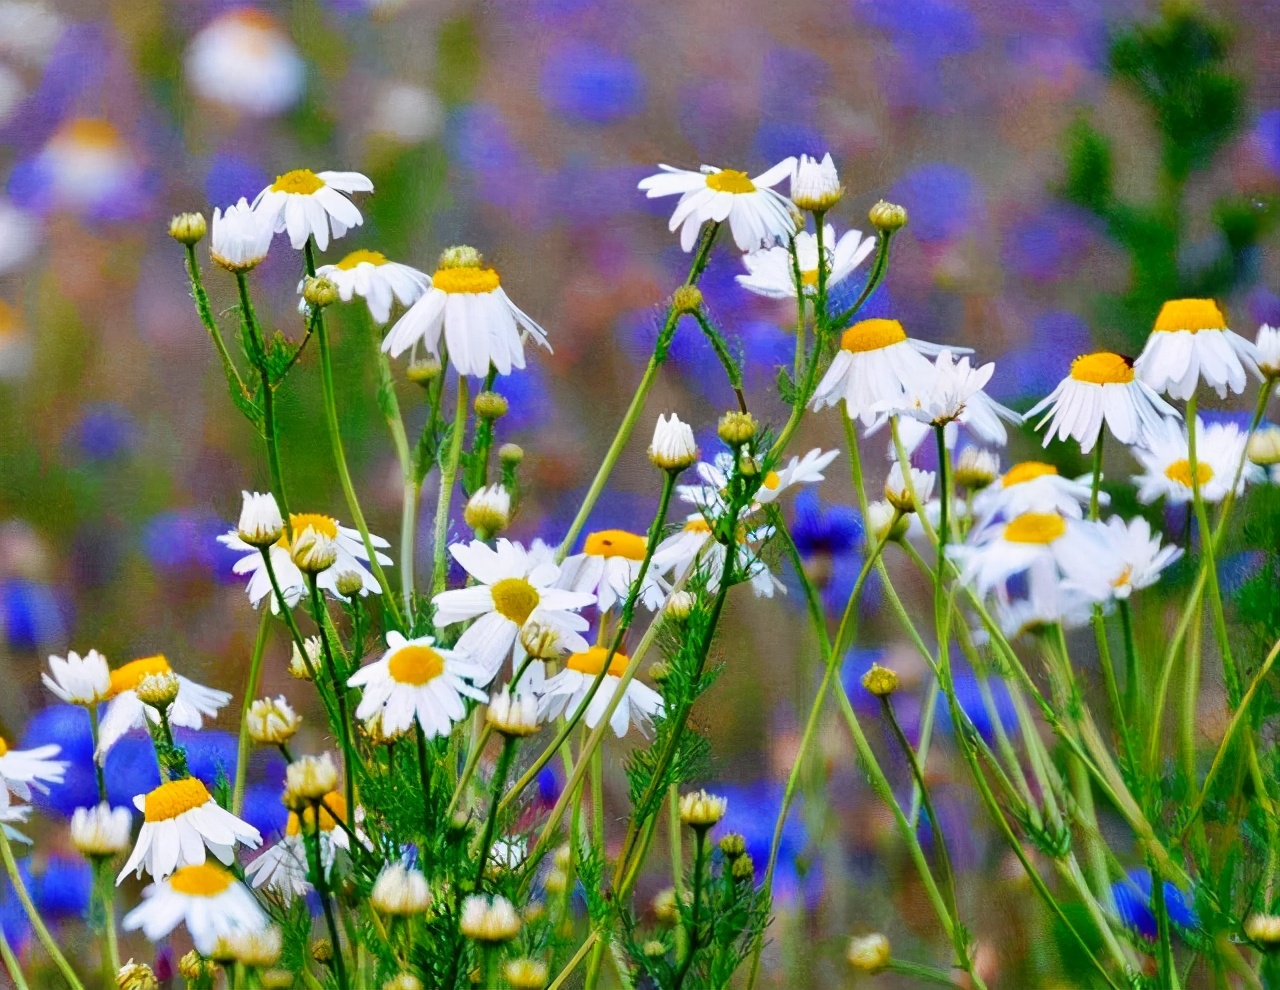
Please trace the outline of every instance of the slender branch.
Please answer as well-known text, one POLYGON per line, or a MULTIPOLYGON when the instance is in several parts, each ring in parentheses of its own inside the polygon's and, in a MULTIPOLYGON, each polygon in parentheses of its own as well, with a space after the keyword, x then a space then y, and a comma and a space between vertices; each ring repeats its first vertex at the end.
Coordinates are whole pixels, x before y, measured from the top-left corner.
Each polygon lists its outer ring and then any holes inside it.
POLYGON ((242 809, 249 757, 250 743, 248 731, 248 718, 249 708, 256 696, 260 680, 264 653, 269 634, 270 609, 263 609, 258 632, 250 659, 249 670, 243 695, 237 749, 237 757, 232 799, 232 813, 239 816, 242 809))
POLYGON ((449 513, 467 422, 468 398, 468 384, 466 375, 459 374, 457 380, 457 394, 449 448, 445 460, 441 465, 438 497, 433 530, 434 538, 433 556, 432 595, 439 594, 446 587, 448 554, 447 550, 449 513))
POLYGON ((14 892, 18 898, 38 939, 71 990, 84 990, 83 985, 52 937, 32 899, 18 869, 8 836, 3 826, 0 826, 0 852, 14 892))

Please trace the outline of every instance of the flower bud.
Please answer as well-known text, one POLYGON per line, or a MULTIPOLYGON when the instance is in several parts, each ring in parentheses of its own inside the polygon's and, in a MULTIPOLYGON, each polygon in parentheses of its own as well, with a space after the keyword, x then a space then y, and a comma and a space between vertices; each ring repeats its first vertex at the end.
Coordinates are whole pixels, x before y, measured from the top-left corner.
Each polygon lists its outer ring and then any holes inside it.
POLYGON ((756 424, 750 413, 731 411, 723 415, 718 424, 718 435, 723 442, 732 447, 740 447, 752 439, 756 432, 756 424))
POLYGON ((290 970, 281 968, 272 968, 259 973, 259 982, 262 990, 290 990, 295 984, 294 975, 290 970))
POLYGON ((662 941, 655 939, 651 939, 642 944, 641 950, 646 957, 655 959, 664 957, 667 953, 667 947, 662 941))
POLYGON ((288 742, 296 733, 302 720, 300 716, 291 707, 283 695, 274 699, 266 698, 258 699, 252 702, 246 715, 246 728, 249 738, 256 744, 262 746, 278 746, 288 742))
POLYGON ((549 894, 557 896, 564 893, 567 888, 568 878, 566 872, 558 867, 548 872, 544 882, 544 889, 549 894))
POLYGON ((870 222, 879 230, 888 233, 895 232, 906 225, 908 218, 907 211, 902 207, 880 199, 871 209, 869 213, 870 222))
POLYGON ((513 990, 542 990, 547 985, 549 974, 547 966, 541 961, 525 957, 508 961, 503 968, 503 973, 513 990))
POLYGON ((732 878, 739 882, 754 882, 755 876, 755 869, 752 857, 746 853, 733 860, 730 870, 732 878))
POLYGON ((729 860, 733 860, 745 854, 746 850, 745 839, 741 833, 727 833, 719 840, 719 847, 723 855, 729 860))
POLYGON ((884 969, 892 959, 891 948, 888 938, 879 932, 864 936, 856 936, 851 939, 846 954, 847 960, 854 969, 869 974, 874 974, 884 969))
POLYGON ((654 465, 663 470, 677 472, 689 467, 697 461, 699 453, 692 429, 673 413, 668 417, 660 415, 655 428, 652 442, 648 450, 648 456, 654 465))
POLYGON ((509 407, 509 401, 499 393, 491 391, 482 391, 475 398, 473 405, 474 410, 477 416, 484 419, 495 420, 507 414, 509 407))
POLYGON ((464 520, 475 532, 478 538, 487 539, 504 530, 510 522, 511 510, 511 495, 502 484, 494 484, 479 489, 469 499, 464 510, 464 520))
POLYGON ((862 678, 861 683, 868 692, 877 697, 888 697, 896 691, 899 685, 899 675, 894 671, 874 663, 862 678))
POLYGON ((679 915, 675 889, 668 887, 660 891, 654 898, 651 906, 656 919, 663 925, 673 926, 679 922, 679 915))
POLYGON ((218 972, 216 964, 193 949, 182 956, 178 963, 178 973, 188 985, 194 985, 211 984, 216 977, 218 972))
POLYGON ((160 985, 151 968, 144 963, 136 963, 131 959, 116 973, 116 985, 119 990, 159 990, 160 985))
POLYGON ((682 285, 673 292, 671 299, 671 307, 677 314, 694 313, 701 309, 703 302, 703 295, 697 287, 692 285, 682 285))
POLYGON ((318 801, 337 788, 338 775, 336 766, 330 754, 326 752, 320 756, 303 756, 288 765, 286 769, 286 781, 285 802, 292 810, 318 801))
POLYGON ((232 960, 248 967, 264 969, 274 966, 281 958, 283 941, 281 929, 275 925, 270 925, 257 931, 243 930, 237 931, 226 937, 232 960))
POLYGON ((1252 914, 1244 920, 1244 933, 1251 941, 1270 948, 1280 945, 1280 916, 1269 914, 1252 914))
POLYGON ((688 619, 697 603, 696 595, 692 592, 684 590, 680 590, 672 593, 669 597, 664 607, 664 616, 672 621, 682 622, 688 619))
POLYGON ((671 666, 665 661, 659 660, 653 662, 648 669, 648 674, 651 680, 660 685, 664 683, 671 675, 671 666))
POLYGON ((413 973, 403 972, 383 982, 381 990, 423 990, 423 984, 413 973))
POLYGON ((504 465, 513 466, 520 464, 523 460, 524 454, 523 448, 514 443, 505 443, 499 447, 498 452, 499 461, 504 465))
POLYGON ((679 813, 682 822, 695 829, 705 829, 715 825, 723 818, 727 807, 727 800, 722 797, 709 794, 702 789, 682 795, 679 802, 679 813))
POLYGON ((870 502, 867 509, 867 531, 873 541, 878 542, 882 540, 893 541, 901 540, 907 533, 910 521, 900 512, 896 510, 885 500, 870 502))
POLYGON ((521 645, 530 656, 543 661, 558 661, 565 651, 560 631, 556 627, 536 620, 526 621, 519 633, 521 645))
POLYGON ((440 375, 442 368, 439 358, 433 355, 429 355, 426 357, 413 359, 406 368, 406 375, 410 381, 421 386, 425 387, 440 375))
POLYGON ((318 574, 332 566, 337 556, 337 546, 334 539, 310 526, 295 534, 290 549, 292 560, 305 574, 318 574))
POLYGON ((400 863, 393 863, 384 868, 377 878, 370 894, 370 904, 382 914, 405 917, 424 913, 431 906, 432 900, 425 876, 418 870, 412 870, 400 863))
POLYGON ((901 513, 906 514, 918 511, 921 504, 927 503, 932 492, 935 481, 934 473, 914 468, 910 469, 911 485, 907 484, 900 463, 895 463, 890 470, 884 486, 884 494, 889 503, 901 513))
POLYGON ((190 212, 176 215, 171 219, 169 227, 169 235, 178 242, 190 246, 196 244, 205 236, 207 228, 206 221, 203 215, 198 212, 190 212))
POLYGON ((1255 431, 1249 438, 1247 445, 1247 455, 1250 461, 1259 466, 1270 467, 1280 462, 1280 426, 1266 426, 1255 431))
POLYGON ((535 697, 531 694, 521 695, 512 695, 508 689, 504 689, 492 695, 486 714, 486 721, 499 733, 509 738, 521 738, 536 734, 539 730, 538 705, 535 697))
POLYGON ((839 202, 844 193, 831 154, 827 153, 821 161, 803 154, 793 163, 790 188, 792 201, 799 209, 814 212, 826 212, 839 202))
POLYGON ((75 808, 70 827, 72 843, 81 854, 88 858, 105 858, 123 853, 131 847, 131 836, 132 816, 127 807, 113 807, 105 802, 96 806, 75 808))
POLYGON ((956 484, 972 492, 981 490, 989 486, 1000 473, 999 457, 993 452, 982 448, 970 446, 963 449, 956 461, 953 476, 956 484))
POLYGON ((306 651, 305 660, 296 643, 292 644, 292 652, 288 670, 291 676, 299 680, 312 680, 312 670, 318 669, 321 659, 322 644, 318 636, 312 636, 304 640, 303 645, 306 651), (308 669, 308 660, 311 665, 308 669))
POLYGON ((135 690, 138 698, 145 704, 157 709, 163 713, 169 709, 177 698, 180 688, 180 684, 176 674, 169 672, 149 674, 142 678, 135 690))
POLYGON ((238 535, 241 540, 254 547, 259 548, 267 547, 279 541, 284 532, 284 522, 279 508, 272 493, 252 493, 245 490, 242 494, 242 508, 238 524, 238 535))
POLYGON ((336 573, 334 580, 334 588, 340 596, 350 599, 361 593, 365 586, 365 579, 363 574, 358 570, 352 567, 344 567, 336 573))
POLYGON ((334 282, 325 277, 308 277, 305 281, 303 291, 303 297, 308 304, 318 310, 332 305, 339 301, 339 291, 334 282))
POLYGON ((332 960, 334 951, 333 946, 328 938, 321 937, 312 942, 310 946, 310 955, 313 961, 322 964, 327 964, 332 960))
POLYGON ((501 896, 487 897, 473 894, 463 902, 459 930, 466 937, 475 941, 493 943, 510 941, 519 933, 521 922, 510 901, 501 896))

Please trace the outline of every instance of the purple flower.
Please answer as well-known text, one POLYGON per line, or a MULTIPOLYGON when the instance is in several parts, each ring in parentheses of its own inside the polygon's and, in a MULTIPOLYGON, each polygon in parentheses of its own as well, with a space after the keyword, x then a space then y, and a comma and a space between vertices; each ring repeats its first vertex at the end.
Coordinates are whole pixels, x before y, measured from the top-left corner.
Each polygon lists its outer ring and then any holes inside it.
POLYGON ((550 53, 542 74, 540 91, 543 99, 552 111, 572 122, 599 125, 611 123, 635 115, 643 109, 646 95, 646 82, 640 68, 630 59, 589 43, 575 41, 562 45, 550 53))

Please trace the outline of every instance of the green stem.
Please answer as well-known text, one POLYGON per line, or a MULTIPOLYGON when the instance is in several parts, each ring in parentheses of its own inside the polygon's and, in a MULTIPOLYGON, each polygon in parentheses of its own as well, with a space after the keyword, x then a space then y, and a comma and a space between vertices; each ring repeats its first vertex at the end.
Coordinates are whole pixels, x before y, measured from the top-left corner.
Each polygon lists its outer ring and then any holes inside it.
MULTIPOLYGON (((30 990, 22 972, 19 962, 2 930, 0 930, 0 956, 3 960, 5 967, 13 982, 15 990, 30 990)), ((114 979, 115 972, 109 975, 114 979)))
POLYGON ((474 885, 476 890, 481 890, 488 856, 498 818, 498 804, 503 792, 510 765, 516 749, 515 739, 508 737, 504 737, 502 748, 499 755, 491 785, 491 799, 479 849, 478 865, 474 885))
POLYGON ((53 939, 32 900, 23 881, 13 854, 9 839, 2 826, 0 826, 0 853, 13 888, 40 942, 68 985, 73 990, 84 990, 83 985, 53 939))
POLYGON ((344 772, 344 794, 348 814, 354 814, 355 805, 354 786, 355 764, 351 735, 351 727, 346 700, 347 686, 337 672, 325 619, 327 614, 323 597, 319 589, 316 574, 308 573, 308 578, 314 616, 319 632, 325 666, 333 688, 339 724, 339 736, 343 754, 344 772))
POLYGON ((230 354, 220 329, 213 315, 207 294, 203 286, 194 245, 186 245, 186 266, 198 315, 210 336, 219 355, 228 383, 239 390, 242 397, 247 400, 251 398, 251 394, 242 380, 230 354))
POLYGON ((245 327, 249 354, 254 365, 259 374, 263 417, 263 430, 272 482, 272 491, 287 525, 291 529, 290 516, 279 456, 278 437, 274 406, 274 390, 268 367, 266 345, 252 302, 245 273, 236 273, 242 319, 245 327))
MULTIPOLYGON (((1144 724, 1141 700, 1142 696, 1137 689, 1140 676, 1140 663, 1136 646, 1130 601, 1126 598, 1117 601, 1117 609, 1120 616, 1125 650, 1125 669, 1124 706, 1129 723, 1134 726, 1141 732, 1144 724)), ((1135 763, 1135 772, 1139 769, 1135 763)))
POLYGON ((99 716, 97 703, 86 706, 90 720, 91 740, 93 748, 95 777, 100 804, 107 802, 103 764, 104 760, 98 755, 99 735, 99 716))
POLYGON ((94 858, 94 867, 95 887, 99 888, 103 913, 104 932, 106 937, 107 961, 111 968, 112 977, 121 967, 118 945, 118 938, 115 915, 115 885, 109 869, 109 860, 105 858, 94 858))
POLYGON ((395 387, 395 381, 387 354, 381 350, 379 334, 370 317, 369 323, 378 371, 378 399, 390 432, 404 479, 401 527, 400 560, 401 592, 406 615, 412 622, 413 614, 414 562, 415 537, 418 505, 421 487, 420 482, 415 482, 415 468, 395 387))
POLYGON ((892 959, 885 968, 886 971, 909 977, 922 982, 953 988, 959 986, 949 974, 930 966, 898 959, 892 959))
POLYGON ((314 818, 314 829, 310 832, 304 831, 304 840, 314 872, 314 885, 321 904, 332 948, 332 960, 339 988, 345 990, 349 985, 346 978, 343 954, 325 874, 320 845, 321 825, 320 816, 321 802, 315 802, 312 807, 314 818))
POLYGON ((450 444, 444 461, 441 465, 438 497, 434 523, 432 594, 438 594, 446 588, 447 576, 449 511, 467 423, 469 386, 466 376, 459 374, 457 381, 457 395, 450 444))
POLYGON ((250 743, 248 731, 248 718, 249 708, 257 693, 261 675, 262 662, 269 633, 270 609, 263 609, 258 632, 250 659, 250 665, 243 697, 237 748, 237 759, 232 798, 232 813, 239 816, 242 808, 249 759, 250 743))
POLYGON ((680 990, 689 972, 698 948, 699 940, 699 924, 705 853, 706 828, 695 828, 695 853, 692 889, 692 902, 687 939, 688 939, 687 951, 674 977, 672 985, 673 990, 680 990))

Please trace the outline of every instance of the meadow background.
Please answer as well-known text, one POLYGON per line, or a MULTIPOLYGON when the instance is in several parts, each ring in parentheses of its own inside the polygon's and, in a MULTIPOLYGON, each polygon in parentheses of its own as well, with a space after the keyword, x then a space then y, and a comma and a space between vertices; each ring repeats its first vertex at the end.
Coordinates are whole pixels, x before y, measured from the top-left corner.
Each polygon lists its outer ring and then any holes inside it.
MULTIPOLYGON (((974 346, 997 366, 992 395, 1020 409, 1049 392, 1091 342, 1134 352, 1151 322, 1115 217, 1089 209, 1081 119, 1111 140, 1115 197, 1141 208, 1169 197, 1169 141, 1109 56, 1115 36, 1154 17, 1162 5, 1131 0, 498 0, 488 2, 320 0, 239 5, 201 0, 40 3, 0 1, 0 693, 0 731, 11 742, 59 741, 75 764, 66 784, 36 802, 52 822, 94 798, 85 713, 51 706, 37 676, 47 654, 98 647, 115 663, 163 651, 189 676, 238 695, 213 728, 190 739, 196 773, 232 772, 235 718, 256 622, 216 535, 234 525, 242 491, 268 484, 259 442, 228 402, 216 357, 190 303, 180 249, 165 234, 171 213, 228 205, 295 167, 362 170, 377 190, 360 201, 366 223, 330 248, 327 262, 361 246, 429 271, 442 247, 468 242, 486 254, 521 307, 548 330, 554 350, 498 384, 512 404, 499 438, 524 446, 527 495, 510 537, 559 540, 621 416, 653 343, 659 307, 688 264, 666 227, 669 201, 647 202, 634 186, 658 161, 693 168, 701 161, 758 173, 789 154, 832 152, 848 192, 834 220, 870 232, 865 210, 884 197, 911 214, 868 313, 897 316, 915 337, 974 346)), ((842 959, 848 934, 883 929, 903 956, 938 933, 887 814, 862 784, 845 731, 831 718, 806 792, 828 797, 798 805, 784 846, 766 975, 778 985, 838 986, 854 979, 842 959)), ((1240 82, 1240 109, 1182 187, 1179 236, 1141 242, 1175 279, 1213 268, 1234 328, 1251 339, 1258 322, 1280 323, 1280 254, 1270 220, 1280 185, 1280 2, 1226 0, 1205 6, 1230 39, 1225 69, 1240 82)), ((761 863, 818 667, 794 579, 790 597, 734 596, 718 653, 729 668, 693 716, 713 740, 717 786, 730 798, 726 826, 746 833, 761 863)), ((984 959, 998 985, 1047 982, 1037 947, 1052 936, 944 742, 927 767, 984 959)), ((333 319, 343 434, 373 532, 398 534, 401 480, 375 399, 375 371, 363 307, 347 307, 333 319)), ((736 287, 737 254, 718 251, 702 284, 711 311, 744 359, 753 412, 778 426, 785 410, 774 392, 775 365, 791 361, 793 312, 736 287)), ((323 430, 314 352, 280 400, 284 468, 297 501, 316 511, 344 511, 323 430)), ((842 462, 788 510, 806 514, 809 564, 841 603, 860 565, 860 531, 852 494, 842 462)), ((664 409, 707 425, 734 402, 707 341, 690 326, 681 330, 638 434, 664 409)), ((89 865, 44 836, 30 870, 44 916, 73 919, 87 907, 89 865)), ((871 592, 845 675, 856 700, 865 668, 885 656, 918 692, 922 673, 871 592)), ((657 504, 651 469, 635 441, 588 526, 636 526, 657 504)), ((280 247, 258 271, 259 316, 297 338, 297 254, 280 247)), ((246 816, 267 835, 283 827, 282 763, 254 762, 246 816)), ((121 803, 156 776, 150 743, 141 735, 112 751, 107 786, 121 803)), ((835 416, 807 417, 794 450, 836 445, 835 416)), ((284 637, 270 651, 264 694, 289 688, 284 637)), ((424 490, 418 572, 429 559, 435 472, 424 490)), ((6 893, 0 914, 11 941, 27 939, 21 912, 6 893)), ((411 429, 423 416, 414 384, 399 385, 411 429)), ((232 281, 209 274, 216 310, 232 305, 232 281)), ((908 772, 873 729, 877 748, 902 788, 908 772)), ((1040 449, 1026 432, 1013 440, 1011 460, 1040 449)), ((1222 708, 1219 688, 1204 691, 1206 720, 1222 708)), ((615 807, 624 808, 625 783, 612 760, 615 807)), ((1237 585, 1258 561, 1227 561, 1237 585)), ((903 573, 901 587, 924 600, 928 590, 903 573)))

